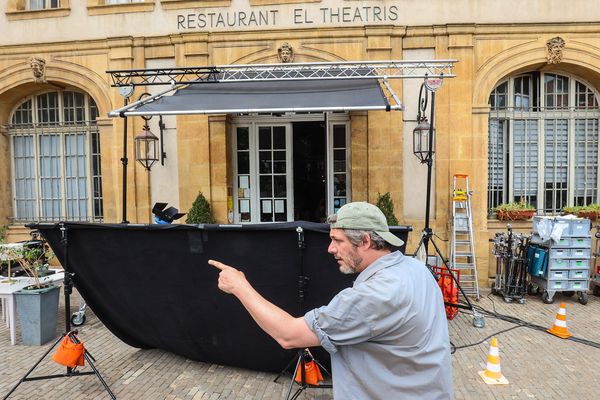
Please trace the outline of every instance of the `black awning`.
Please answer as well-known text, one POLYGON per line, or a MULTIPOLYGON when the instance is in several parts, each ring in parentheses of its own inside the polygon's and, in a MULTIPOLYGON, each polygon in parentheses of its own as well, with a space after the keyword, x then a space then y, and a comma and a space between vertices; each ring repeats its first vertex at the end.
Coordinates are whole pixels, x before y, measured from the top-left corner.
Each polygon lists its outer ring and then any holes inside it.
POLYGON ((320 80, 288 80, 225 82, 204 82, 190 85, 178 90, 171 96, 160 94, 111 112, 108 116, 137 116, 195 114, 277 113, 286 112, 315 112, 338 111, 379 110, 403 109, 400 104, 390 105, 377 79, 322 79, 320 80))

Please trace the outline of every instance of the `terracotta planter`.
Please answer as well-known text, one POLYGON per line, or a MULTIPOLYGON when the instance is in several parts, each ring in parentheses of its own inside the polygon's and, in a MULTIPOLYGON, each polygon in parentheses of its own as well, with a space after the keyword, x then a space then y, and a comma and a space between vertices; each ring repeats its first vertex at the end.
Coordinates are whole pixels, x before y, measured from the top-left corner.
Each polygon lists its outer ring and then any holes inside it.
POLYGON ((592 221, 597 219, 599 214, 598 211, 578 211, 576 215, 581 218, 586 218, 592 220, 592 221))
POLYGON ((496 215, 499 220, 504 221, 527 220, 532 218, 535 214, 535 210, 496 210, 496 215))

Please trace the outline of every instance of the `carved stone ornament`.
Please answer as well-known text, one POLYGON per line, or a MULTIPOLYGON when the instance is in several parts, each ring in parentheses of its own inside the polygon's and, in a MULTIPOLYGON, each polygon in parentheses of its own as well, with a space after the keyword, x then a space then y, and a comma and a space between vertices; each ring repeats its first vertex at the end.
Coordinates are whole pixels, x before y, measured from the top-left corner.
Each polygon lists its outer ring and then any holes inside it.
POLYGON ((560 37, 554 37, 546 42, 547 50, 547 64, 558 64, 562 61, 563 55, 563 50, 565 46, 565 41, 560 37))
POLYGON ((30 66, 32 70, 34 78, 36 83, 42 83, 46 82, 45 69, 46 62, 43 58, 35 57, 30 57, 29 60, 30 66))
POLYGON ((279 61, 282 63, 291 63, 293 60, 294 56, 294 52, 292 46, 288 44, 290 43, 285 42, 277 50, 278 54, 279 61))

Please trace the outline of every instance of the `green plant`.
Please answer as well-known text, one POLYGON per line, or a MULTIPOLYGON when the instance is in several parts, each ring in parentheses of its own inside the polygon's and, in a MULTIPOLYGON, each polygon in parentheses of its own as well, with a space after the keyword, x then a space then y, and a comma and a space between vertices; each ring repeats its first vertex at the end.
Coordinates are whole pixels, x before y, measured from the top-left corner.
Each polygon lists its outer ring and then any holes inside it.
POLYGON ((16 263, 20 266, 24 273, 34 280, 33 286, 37 289, 42 287, 39 278, 48 275, 49 266, 48 262, 54 255, 52 251, 46 243, 42 243, 41 247, 2 247, 0 250, 5 260, 16 263))
POLYGON ((398 226, 398 221, 394 213, 394 208, 393 201, 389 192, 382 195, 378 191, 376 206, 382 211, 386 218, 388 226, 398 226))
POLYGON ((187 214, 186 223, 191 224, 212 224, 216 222, 212 214, 210 204, 200 191, 198 195, 187 214))
POLYGON ((8 226, 7 225, 4 225, 0 226, 0 244, 5 242, 5 235, 8 228, 8 226))
POLYGON ((528 203, 522 198, 521 199, 521 200, 517 202, 513 202, 501 204, 496 207, 495 210, 498 211, 512 211, 531 210, 535 210, 534 206, 528 203))
POLYGON ((590 205, 583 206, 563 207, 562 211, 568 214, 576 214, 579 212, 600 212, 600 204, 588 204, 590 205))

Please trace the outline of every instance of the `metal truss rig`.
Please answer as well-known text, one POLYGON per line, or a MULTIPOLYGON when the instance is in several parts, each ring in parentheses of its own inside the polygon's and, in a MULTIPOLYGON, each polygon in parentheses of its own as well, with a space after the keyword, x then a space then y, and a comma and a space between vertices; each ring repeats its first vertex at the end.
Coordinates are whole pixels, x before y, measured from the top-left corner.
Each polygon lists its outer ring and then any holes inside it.
POLYGON ((294 80, 341 79, 375 79, 434 78, 450 78, 455 76, 452 71, 456 60, 431 60, 427 61, 382 61, 360 62, 327 62, 305 63, 226 65, 203 67, 191 67, 144 69, 112 70, 106 71, 111 75, 114 87, 129 87, 153 85, 172 85, 215 82, 294 80))

